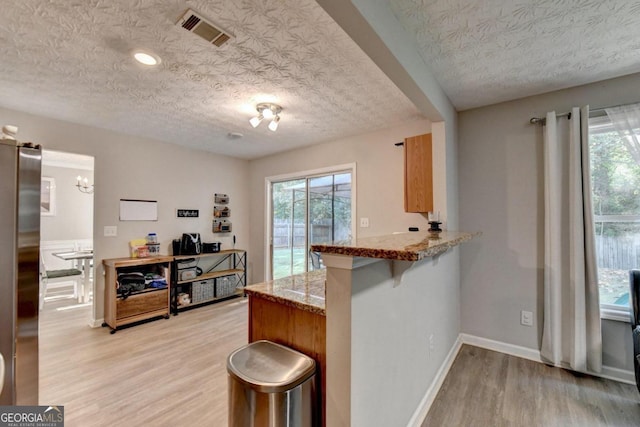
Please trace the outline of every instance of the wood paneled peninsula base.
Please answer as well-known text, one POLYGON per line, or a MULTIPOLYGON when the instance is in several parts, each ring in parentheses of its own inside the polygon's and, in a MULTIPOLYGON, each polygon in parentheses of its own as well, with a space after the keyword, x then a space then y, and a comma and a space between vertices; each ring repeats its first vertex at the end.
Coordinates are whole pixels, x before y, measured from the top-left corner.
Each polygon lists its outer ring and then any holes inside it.
POLYGON ((326 349, 325 288, 326 270, 318 270, 254 285, 246 286, 245 291, 249 298, 249 342, 265 339, 294 349, 313 358, 317 362, 319 389, 317 405, 320 410, 320 425, 325 426, 326 349))

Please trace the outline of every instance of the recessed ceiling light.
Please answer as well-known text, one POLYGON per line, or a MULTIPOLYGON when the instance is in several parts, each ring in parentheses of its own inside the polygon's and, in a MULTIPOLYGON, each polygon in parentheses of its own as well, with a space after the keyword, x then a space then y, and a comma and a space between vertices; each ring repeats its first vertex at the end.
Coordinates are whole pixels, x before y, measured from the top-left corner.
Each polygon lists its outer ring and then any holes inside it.
POLYGON ((160 63, 160 58, 156 55, 147 52, 141 51, 135 51, 133 55, 136 60, 140 63, 144 65, 150 66, 154 66, 160 63))

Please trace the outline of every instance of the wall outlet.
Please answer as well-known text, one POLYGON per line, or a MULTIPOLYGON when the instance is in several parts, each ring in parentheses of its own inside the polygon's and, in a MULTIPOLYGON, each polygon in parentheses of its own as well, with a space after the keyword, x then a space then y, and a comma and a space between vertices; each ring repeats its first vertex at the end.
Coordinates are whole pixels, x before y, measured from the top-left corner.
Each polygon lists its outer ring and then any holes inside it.
POLYGON ((521 310, 521 325, 526 326, 532 326, 533 324, 533 316, 532 312, 523 310, 522 312, 521 310))
POLYGON ((117 226, 104 226, 104 237, 117 237, 117 226))
POLYGON ((430 334, 429 337, 429 352, 430 354, 434 352, 435 350, 435 339, 433 334, 430 334))
POLYGON ((369 226, 369 219, 367 218, 360 218, 360 227, 363 228, 368 228, 369 226))

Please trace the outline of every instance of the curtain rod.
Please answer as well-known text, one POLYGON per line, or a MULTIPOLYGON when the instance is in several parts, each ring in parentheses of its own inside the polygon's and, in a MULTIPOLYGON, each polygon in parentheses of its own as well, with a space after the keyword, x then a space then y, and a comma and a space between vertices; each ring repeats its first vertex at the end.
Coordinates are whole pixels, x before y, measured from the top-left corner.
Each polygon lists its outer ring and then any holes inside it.
MULTIPOLYGON (((533 124, 539 124, 544 125, 546 122, 546 118, 542 118, 534 117, 530 119, 530 123, 533 124)), ((556 117, 564 117, 566 116, 569 120, 571 117, 571 112, 566 112, 564 113, 556 114, 556 117)))
MULTIPOLYGON (((590 116, 594 113, 600 113, 604 111, 609 108, 621 107, 639 104, 636 102, 633 103, 624 104, 591 109, 589 110, 590 116)), ((543 118, 534 117, 530 119, 530 124, 540 124, 544 125, 547 119, 543 118)), ((566 111, 565 113, 557 114, 556 117, 562 117, 567 116, 569 120, 571 117, 571 113, 566 111)))

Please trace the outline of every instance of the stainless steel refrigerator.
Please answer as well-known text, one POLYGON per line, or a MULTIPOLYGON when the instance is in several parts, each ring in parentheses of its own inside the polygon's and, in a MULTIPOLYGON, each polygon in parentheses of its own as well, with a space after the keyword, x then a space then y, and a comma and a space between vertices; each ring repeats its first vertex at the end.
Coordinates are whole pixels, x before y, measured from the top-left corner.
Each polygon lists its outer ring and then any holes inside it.
POLYGON ((19 143, 14 140, 0 139, 0 353, 4 363, 4 377, 1 382, 0 405, 38 405, 38 356, 39 266, 41 160, 41 148, 30 143, 19 143))

